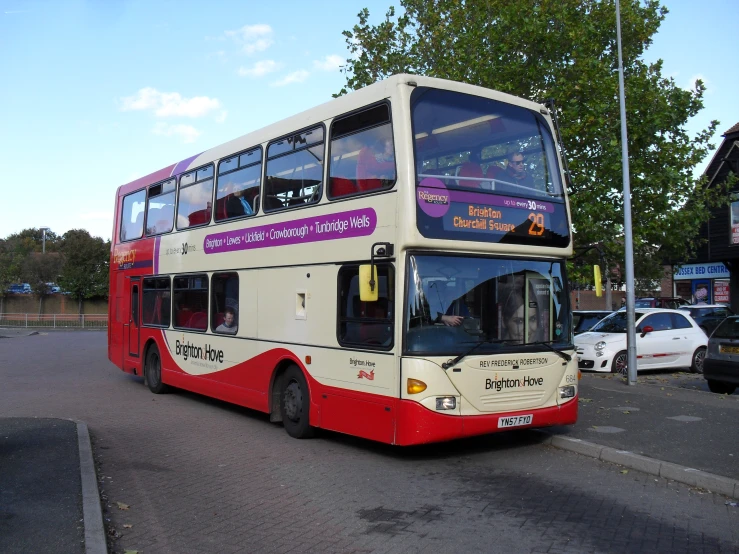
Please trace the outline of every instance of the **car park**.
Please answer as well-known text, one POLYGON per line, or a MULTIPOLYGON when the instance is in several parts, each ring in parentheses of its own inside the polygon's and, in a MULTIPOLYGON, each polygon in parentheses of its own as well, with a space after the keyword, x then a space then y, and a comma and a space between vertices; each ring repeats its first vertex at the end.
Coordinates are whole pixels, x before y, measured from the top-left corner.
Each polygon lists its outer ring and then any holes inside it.
POLYGON ((576 310, 572 312, 573 318, 573 326, 574 334, 577 335, 590 330, 597 323, 607 316, 614 312, 610 310, 576 310))
MULTIPOLYGON (((693 319, 683 312, 676 310, 649 308, 635 311, 637 371, 672 368, 690 368, 692 372, 702 373, 704 360, 708 338, 693 319)), ((589 331, 578 335, 574 338, 579 368, 585 370, 619 373, 625 375, 627 371, 627 311, 618 311, 605 318, 589 331)))
POLYGON ((635 308, 639 309, 642 308, 657 308, 676 309, 682 306, 691 304, 688 301, 680 297, 644 297, 635 299, 635 308))
POLYGON ((722 321, 715 329, 708 341, 708 348, 704 362, 703 373, 711 392, 722 394, 733 394, 739 384, 739 316, 730 316, 722 321))
POLYGON ((688 312, 691 316, 705 332, 709 336, 720 323, 727 317, 734 314, 726 305, 712 305, 704 304, 700 305, 683 306, 679 308, 682 311, 688 312))

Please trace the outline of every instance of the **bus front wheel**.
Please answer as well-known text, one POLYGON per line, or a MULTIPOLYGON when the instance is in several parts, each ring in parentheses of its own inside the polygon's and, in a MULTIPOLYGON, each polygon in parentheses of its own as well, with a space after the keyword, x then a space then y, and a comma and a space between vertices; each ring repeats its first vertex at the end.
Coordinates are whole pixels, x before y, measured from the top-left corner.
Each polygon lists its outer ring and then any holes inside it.
POLYGON ((309 438, 314 435, 314 430, 309 423, 309 393, 306 380, 303 374, 297 366, 293 365, 288 368, 283 378, 283 384, 280 407, 284 428, 290 436, 298 439, 309 438))
POLYGON ((161 360, 157 345, 152 344, 148 350, 145 361, 144 379, 147 386, 152 393, 159 394, 167 392, 168 387, 162 381, 161 360))

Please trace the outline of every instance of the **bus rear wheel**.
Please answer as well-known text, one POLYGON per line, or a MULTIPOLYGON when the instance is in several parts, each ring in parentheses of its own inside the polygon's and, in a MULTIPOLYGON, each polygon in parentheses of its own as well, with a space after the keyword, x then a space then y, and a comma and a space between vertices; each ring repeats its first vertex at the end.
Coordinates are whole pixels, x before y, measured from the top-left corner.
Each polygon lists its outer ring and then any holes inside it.
POLYGON ((150 391, 155 394, 161 394, 167 392, 168 388, 162 381, 161 360, 157 345, 152 344, 149 348, 147 352, 145 361, 144 378, 146 384, 150 391))
POLYGON ((291 365, 284 374, 280 406, 283 425, 288 434, 292 437, 300 439, 309 438, 314 435, 314 428, 309 425, 309 393, 307 383, 303 374, 297 366, 291 365))

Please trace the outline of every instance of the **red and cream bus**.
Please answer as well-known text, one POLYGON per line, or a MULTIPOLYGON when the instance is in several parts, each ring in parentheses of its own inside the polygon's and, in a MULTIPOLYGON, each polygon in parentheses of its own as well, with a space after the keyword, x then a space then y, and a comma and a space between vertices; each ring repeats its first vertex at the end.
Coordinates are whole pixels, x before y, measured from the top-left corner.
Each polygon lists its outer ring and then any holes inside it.
POLYGON ((110 277, 109 358, 125 372, 141 376, 154 394, 174 386, 268 413, 294 437, 303 438, 319 427, 396 445, 412 445, 518 428, 573 424, 577 418, 578 370, 574 353, 565 259, 572 254, 569 209, 551 112, 543 105, 476 86, 413 75, 397 75, 181 161, 120 187, 117 191, 110 277))

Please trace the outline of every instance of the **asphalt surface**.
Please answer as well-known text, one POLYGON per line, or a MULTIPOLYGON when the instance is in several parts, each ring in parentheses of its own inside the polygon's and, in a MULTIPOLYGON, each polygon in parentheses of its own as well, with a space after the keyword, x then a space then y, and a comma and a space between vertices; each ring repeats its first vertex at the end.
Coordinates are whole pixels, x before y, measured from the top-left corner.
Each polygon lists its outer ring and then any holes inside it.
MULTIPOLYGON (((3 368, 4 360, 13 362, 35 356, 24 356, 21 351, 34 348, 45 335, 31 336, 31 331, 0 330, 0 373, 0 381, 31 388, 18 392, 26 396, 15 402, 7 402, 13 393, 6 388, 0 392, 0 553, 105 552, 105 538, 100 519, 100 492, 109 524, 108 533, 117 538, 129 532, 129 540, 145 545, 141 552, 178 552, 187 544, 187 529, 181 529, 183 543, 178 543, 174 532, 165 532, 165 526, 154 526, 155 533, 144 533, 145 521, 138 522, 134 513, 124 501, 113 501, 111 497, 133 497, 137 482, 114 485, 110 476, 95 474, 85 423, 64 418, 73 410, 61 408, 47 400, 48 409, 37 408, 42 417, 29 417, 27 407, 33 386, 29 368, 20 368, 12 363, 3 368)), ((640 377, 637 385, 630 387, 619 377, 585 373, 580 385, 580 419, 576 426, 548 430, 551 444, 560 448, 644 471, 645 477, 634 477, 641 488, 650 482, 650 502, 659 502, 659 495, 667 494, 660 509, 680 510, 686 501, 682 496, 673 498, 670 482, 677 481, 699 487, 698 494, 708 494, 707 487, 690 480, 697 474, 706 475, 725 485, 739 483, 739 429, 735 423, 739 414, 739 393, 729 396, 709 393, 702 377, 685 374, 653 374, 640 377), (645 474, 660 475, 661 468, 671 469, 666 478, 650 479, 645 474), (649 461, 657 463, 657 472, 652 471, 649 461)), ((510 450, 514 457, 513 466, 527 474, 530 484, 526 487, 505 488, 506 476, 514 471, 502 465, 491 470, 487 463, 474 470, 461 468, 457 455, 445 460, 444 449, 417 449, 407 456, 398 454, 392 447, 377 448, 383 463, 395 466, 396 484, 382 494, 394 496, 393 509, 378 504, 375 508, 357 510, 358 518, 369 526, 367 549, 347 549, 338 539, 315 541, 305 551, 335 551, 352 552, 397 551, 393 546, 377 548, 378 538, 398 540, 413 525, 426 527, 430 535, 444 526, 443 520, 451 508, 443 502, 425 504, 420 508, 401 510, 406 500, 400 492, 409 481, 403 476, 409 465, 418 467, 418 480, 436 482, 439 474, 432 470, 433 461, 439 459, 446 468, 441 474, 456 475, 458 489, 442 490, 449 483, 439 480, 436 495, 467 495, 471 503, 460 513, 468 513, 479 505, 483 511, 502 498, 512 509, 495 513, 503 523, 520 503, 540 504, 546 485, 536 477, 536 456, 527 451, 542 442, 530 433, 522 432, 463 442, 451 448, 464 459, 472 459, 479 450, 510 450)), ((550 494, 569 497, 562 506, 553 506, 548 499, 519 527, 522 531, 547 534, 557 521, 567 529, 568 522, 579 520, 588 525, 585 542, 543 541, 541 550, 526 548, 531 551, 643 551, 688 552, 739 551, 735 527, 730 542, 714 538, 720 534, 713 527, 700 531, 697 539, 677 524, 657 525, 618 506, 633 493, 625 483, 623 492, 617 492, 618 476, 629 472, 619 468, 602 477, 581 463, 581 480, 605 479, 613 497, 611 503, 594 505, 591 497, 574 489, 550 490, 550 494), (617 508, 620 514, 618 527, 630 526, 630 538, 612 536, 610 528, 598 532, 601 512, 610 517, 617 508), (566 514, 556 512, 564 506, 569 506, 566 514), (694 542, 686 543, 683 532, 694 542)), ((362 482, 378 482, 391 477, 368 465, 367 460, 375 456, 367 451, 366 442, 329 435, 320 446, 317 441, 295 441, 278 434, 275 441, 273 426, 247 410, 226 408, 221 404, 184 392, 162 398, 197 404, 207 410, 216 412, 213 423, 197 420, 181 422, 192 429, 208 430, 213 425, 234 431, 227 421, 254 423, 276 448, 279 460, 269 461, 267 468, 287 462, 286 468, 309 463, 296 473, 298 466, 290 470, 293 476, 314 474, 331 482, 340 478, 342 464, 349 463, 348 473, 362 478, 355 483, 342 483, 337 489, 349 493, 362 482), (310 460, 327 449, 334 453, 336 465, 315 465, 310 460), (297 447, 301 460, 285 458, 281 452, 297 447)), ((193 547, 192 552, 227 551, 222 535, 234 521, 228 511, 249 502, 240 495, 234 500, 230 489, 238 490, 242 478, 230 473, 239 460, 225 454, 218 466, 192 474, 192 500, 207 496, 206 486, 200 484, 205 473, 223 474, 224 490, 216 491, 218 499, 203 504, 198 522, 220 531, 199 530, 198 541, 205 532, 211 546, 193 547)), ((286 515, 296 510, 294 523, 316 511, 309 519, 313 524, 300 534, 309 541, 314 537, 316 522, 328 521, 325 508, 317 509, 311 505, 286 507, 283 502, 273 502, 267 494, 259 499, 254 518, 266 512, 274 524, 254 523, 261 530, 248 537, 266 540, 262 531, 290 520, 286 515)), ((136 468, 138 474, 154 472, 162 484, 167 482, 167 473, 173 471, 169 456, 181 458, 188 451, 164 447, 175 438, 162 435, 153 444, 161 443, 161 458, 148 460, 138 451, 144 447, 128 441, 131 452, 107 463, 112 475, 119 463, 136 468)), ((728 521, 737 521, 739 488, 735 488, 735 494, 711 495, 707 506, 705 497, 701 499, 709 521, 700 524, 720 526, 725 525, 721 518, 710 516, 710 509, 726 506, 728 521)), ((88 347, 99 357, 105 336, 93 332, 88 335, 75 332, 74 345, 58 332, 54 344, 67 343, 78 353, 88 347)), ((171 487, 187 487, 188 474, 180 473, 172 484, 161 488, 162 505, 150 506, 158 514, 174 510, 175 520, 183 518, 184 507, 167 505, 171 487)), ((72 390, 60 375, 59 381, 36 385, 41 404, 56 393, 69 396, 71 405, 75 402, 72 390)), ((148 398, 137 379, 117 372, 110 366, 105 368, 126 390, 133 384, 135 398, 148 398)), ((298 482, 275 475, 268 468, 255 477, 271 485, 298 487, 298 482)), ((293 543, 261 543, 257 540, 252 551, 303 551, 293 543)), ((301 479, 300 486, 307 487, 310 498, 326 498, 327 491, 301 479)), ((515 538, 501 537, 494 551, 517 551, 515 538)), ((122 437, 131 438, 137 426, 126 426, 126 419, 120 413, 118 431, 122 437)), ((479 539, 456 544, 472 551, 485 551, 479 539)), ((269 457, 270 453, 260 450, 248 451, 252 464, 269 457)), ((92 438, 97 450, 103 452, 112 446, 102 438, 92 438)), ((177 463, 179 473, 200 458, 187 457, 188 463, 177 463)), ((468 522, 470 538, 481 532, 468 522)), ((140 439, 145 442, 146 431, 139 423, 140 439)), ((167 419, 168 425, 177 425, 181 421, 167 419)), ((161 397, 152 397, 149 402, 161 403, 161 397)), ((466 519, 455 517, 458 526, 466 519)), ((422 546, 407 551, 424 551, 422 546)), ((157 409, 156 404, 149 404, 149 409, 157 409)), ((361 543, 357 538, 350 546, 361 543)))

